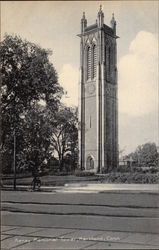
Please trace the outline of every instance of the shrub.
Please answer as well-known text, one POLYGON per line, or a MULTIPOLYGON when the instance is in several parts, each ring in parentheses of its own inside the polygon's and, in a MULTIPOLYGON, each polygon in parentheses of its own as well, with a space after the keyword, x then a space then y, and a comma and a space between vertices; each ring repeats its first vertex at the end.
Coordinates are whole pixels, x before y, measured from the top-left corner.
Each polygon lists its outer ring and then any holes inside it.
POLYGON ((117 172, 122 172, 120 173, 129 172, 131 171, 131 167, 127 165, 122 165, 117 167, 117 172))
POLYGON ((132 173, 123 173, 116 172, 108 174, 107 174, 104 179, 106 182, 111 183, 139 183, 155 184, 159 183, 159 174, 153 173, 136 173, 138 172, 132 173))
POLYGON ((77 170, 76 169, 75 174, 76 176, 80 177, 84 177, 87 176, 85 177, 89 176, 93 176, 96 174, 94 172, 90 172, 77 170))

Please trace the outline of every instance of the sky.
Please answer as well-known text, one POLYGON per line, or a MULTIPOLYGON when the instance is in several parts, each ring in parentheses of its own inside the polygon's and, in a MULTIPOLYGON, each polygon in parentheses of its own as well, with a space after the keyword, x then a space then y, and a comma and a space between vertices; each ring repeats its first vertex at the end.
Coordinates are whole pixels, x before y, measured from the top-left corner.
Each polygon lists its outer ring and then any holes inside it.
POLYGON ((5 33, 12 34, 16 34, 27 40, 35 43, 44 48, 50 49, 54 52, 50 59, 58 74, 59 82, 67 92, 62 101, 69 106, 78 105, 78 90, 80 57, 80 38, 76 35, 80 33, 80 20, 84 11, 89 25, 94 24, 96 20, 100 4, 102 4, 105 24, 109 26, 113 12, 117 23, 117 34, 120 38, 117 41, 118 55, 117 53, 118 63, 118 91, 119 113, 119 149, 123 150, 123 154, 129 153, 135 150, 137 146, 149 142, 154 142, 159 146, 158 123, 158 65, 158 31, 159 1, 3 1, 1 4, 1 40, 5 33))

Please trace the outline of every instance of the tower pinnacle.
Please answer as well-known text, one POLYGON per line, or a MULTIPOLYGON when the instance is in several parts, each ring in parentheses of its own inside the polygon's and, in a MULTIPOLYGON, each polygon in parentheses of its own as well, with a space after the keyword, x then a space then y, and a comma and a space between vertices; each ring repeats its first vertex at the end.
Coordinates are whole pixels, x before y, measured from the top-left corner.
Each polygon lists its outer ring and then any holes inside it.
POLYGON ((112 18, 110 22, 111 26, 111 27, 114 31, 115 34, 116 32, 116 22, 114 17, 114 13, 112 13, 112 18))
POLYGON ((83 15, 81 21, 81 32, 82 34, 87 26, 87 21, 85 17, 85 12, 83 12, 83 15))
POLYGON ((98 26, 101 27, 103 26, 104 22, 104 14, 102 9, 102 5, 100 5, 100 8, 98 14, 98 26))

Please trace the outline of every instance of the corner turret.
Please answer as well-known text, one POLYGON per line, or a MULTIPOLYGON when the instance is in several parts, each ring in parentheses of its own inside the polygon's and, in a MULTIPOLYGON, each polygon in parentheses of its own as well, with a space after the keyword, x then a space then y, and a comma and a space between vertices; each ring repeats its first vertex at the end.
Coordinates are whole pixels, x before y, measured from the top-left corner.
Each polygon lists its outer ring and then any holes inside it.
POLYGON ((85 29, 87 26, 87 21, 85 17, 85 12, 83 12, 83 16, 81 20, 81 34, 84 33, 85 29))
POLYGON ((115 35, 116 33, 116 22, 114 16, 114 12, 112 15, 112 18, 110 22, 111 26, 112 30, 113 29, 115 35))
POLYGON ((104 21, 104 14, 102 9, 102 5, 100 5, 100 8, 98 14, 98 26, 99 28, 103 27, 104 21))

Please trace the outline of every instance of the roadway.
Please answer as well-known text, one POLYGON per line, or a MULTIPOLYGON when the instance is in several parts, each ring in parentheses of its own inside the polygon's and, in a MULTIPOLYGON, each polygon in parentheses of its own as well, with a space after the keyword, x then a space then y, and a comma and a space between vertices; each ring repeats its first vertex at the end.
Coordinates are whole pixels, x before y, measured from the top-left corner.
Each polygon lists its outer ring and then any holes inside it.
POLYGON ((159 195, 155 193, 125 193, 120 192, 90 193, 74 193, 30 192, 17 192, 11 191, 5 192, 2 193, 2 210, 8 211, 8 214, 2 217, 2 221, 6 226, 9 222, 12 225, 23 225, 50 226, 54 225, 62 227, 73 227, 74 225, 78 228, 109 230, 115 230, 124 231, 154 233, 159 232, 159 195))
MULTIPOLYGON (((94 232, 98 235, 107 232, 122 234, 137 234, 140 241, 144 234, 145 235, 149 236, 153 245, 152 238, 154 237, 158 237, 159 229, 159 194, 155 192, 151 193, 145 192, 130 192, 122 191, 118 192, 114 191, 108 192, 85 192, 81 193, 75 192, 70 193, 64 192, 58 190, 58 192, 39 192, 3 191, 1 196, 2 202, 2 224, 4 227, 21 228, 48 229, 55 230, 71 230, 68 232, 84 230, 86 237, 89 232, 94 232)), ((51 234, 54 238, 54 233, 51 234)))

